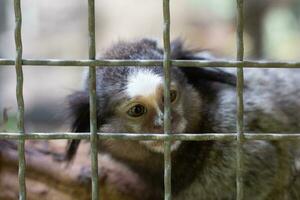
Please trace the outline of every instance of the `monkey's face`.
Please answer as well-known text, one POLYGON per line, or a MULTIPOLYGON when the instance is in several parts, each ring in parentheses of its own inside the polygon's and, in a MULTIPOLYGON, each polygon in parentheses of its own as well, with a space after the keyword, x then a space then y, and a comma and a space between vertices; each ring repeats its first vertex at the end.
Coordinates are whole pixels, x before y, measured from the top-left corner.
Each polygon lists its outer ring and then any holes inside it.
MULTIPOLYGON (((154 73, 148 70, 137 70, 136 72, 129 74, 126 87, 124 91, 126 98, 124 98, 118 106, 114 108, 115 112, 109 123, 114 126, 118 127, 119 131, 130 133, 164 133, 164 94, 163 85, 164 83, 163 76, 154 73)), ((183 93, 193 93, 190 89, 183 86, 176 80, 171 80, 170 92, 171 112, 170 116, 171 124, 171 133, 182 133, 190 131, 187 127, 191 128, 188 122, 190 115, 190 109, 185 108, 189 106, 196 107, 190 104, 199 104, 199 97, 197 101, 191 101, 191 96, 183 93)), ((144 145, 152 151, 157 152, 163 152, 163 142, 159 141, 141 141, 140 143, 144 145)), ((173 143, 172 141, 171 150, 176 150, 180 145, 179 141, 173 143)))
MULTIPOLYGON (((164 121, 164 107, 163 88, 164 82, 163 69, 161 66, 141 67, 128 67, 125 66, 121 67, 98 67, 96 70, 96 84, 98 123, 98 131, 105 133, 163 133, 164 121)), ((172 65, 171 70, 171 111, 170 115, 171 125, 171 133, 198 133, 205 130, 206 127, 210 126, 209 119, 202 119, 202 116, 206 116, 208 111, 208 103, 214 99, 215 93, 211 93, 210 90, 214 90, 213 82, 235 85, 235 76, 228 74, 216 69, 209 69, 189 67, 178 68, 172 65)), ((109 153, 115 158, 126 162, 130 161, 132 165, 140 165, 145 169, 155 168, 160 170, 163 169, 163 142, 120 140, 108 139, 106 140, 99 140, 99 150, 109 153)), ((163 59, 163 50, 158 47, 156 42, 148 39, 143 39, 136 42, 121 42, 111 47, 108 51, 103 54, 102 58, 107 59, 117 59, 158 60, 163 59)), ((76 132, 86 132, 90 131, 89 112, 88 77, 86 76, 86 83, 83 91, 72 94, 69 99, 70 108, 73 119, 72 129, 76 132)), ((205 57, 194 55, 194 52, 183 49, 181 41, 176 41, 172 44, 171 53, 171 59, 194 60, 206 60, 205 57)), ((184 142, 173 142, 171 148, 174 152, 177 149, 184 149, 184 142)), ((78 144, 73 141, 73 143, 68 150, 68 157, 73 156, 78 144)))

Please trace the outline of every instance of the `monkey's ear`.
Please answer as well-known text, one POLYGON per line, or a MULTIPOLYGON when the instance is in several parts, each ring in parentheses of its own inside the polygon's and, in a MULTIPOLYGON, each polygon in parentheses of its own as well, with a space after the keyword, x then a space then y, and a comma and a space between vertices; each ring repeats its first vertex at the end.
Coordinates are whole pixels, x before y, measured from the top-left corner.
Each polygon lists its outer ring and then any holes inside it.
POLYGON ((89 120, 90 122, 89 116, 90 118, 89 111, 89 97, 87 92, 82 91, 78 91, 68 96, 68 100, 70 117, 72 118, 72 122, 71 129, 74 132, 89 132, 89 120))
MULTIPOLYGON (((229 73, 217 68, 210 68, 188 67, 179 67, 180 69, 185 75, 190 83, 197 83, 202 80, 211 81, 227 84, 234 86, 236 85, 236 76, 230 73, 229 73)), ((173 59, 184 60, 209 60, 213 58, 214 57, 204 52, 195 51, 189 50, 184 49, 182 40, 178 39, 177 39, 171 43, 171 58, 173 59)))
MULTIPOLYGON (((90 129, 89 124, 90 119, 89 112, 89 97, 87 92, 81 91, 83 92, 76 92, 68 96, 68 100, 70 117, 72 118, 71 131, 74 132, 89 132, 90 129)), ((72 140, 68 142, 68 144, 65 156, 64 155, 64 160, 71 161, 74 157, 75 156, 80 143, 80 140, 72 140)))

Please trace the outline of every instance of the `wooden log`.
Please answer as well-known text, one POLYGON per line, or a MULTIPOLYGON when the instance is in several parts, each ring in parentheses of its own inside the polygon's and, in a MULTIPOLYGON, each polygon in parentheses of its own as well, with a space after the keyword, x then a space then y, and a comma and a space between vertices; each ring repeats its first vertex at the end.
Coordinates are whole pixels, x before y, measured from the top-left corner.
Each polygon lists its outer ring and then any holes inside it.
MULTIPOLYGON (((26 170, 27 196, 28 200, 52 200, 56 199, 73 200, 86 200, 91 199, 91 195, 90 164, 85 162, 76 162, 69 164, 63 162, 59 162, 53 159, 53 155, 42 152, 38 149, 26 146, 26 170)), ((100 178, 99 176, 101 200, 137 200, 143 198, 137 194, 143 194, 147 189, 146 185, 142 182, 137 175, 121 164, 114 161, 107 155, 99 155, 100 171, 100 178)), ((10 200, 11 199, 18 199, 18 164, 17 147, 14 142, 6 141, 0 141, 0 199, 10 200)), ((89 157, 90 156, 86 156, 88 161, 89 157)))

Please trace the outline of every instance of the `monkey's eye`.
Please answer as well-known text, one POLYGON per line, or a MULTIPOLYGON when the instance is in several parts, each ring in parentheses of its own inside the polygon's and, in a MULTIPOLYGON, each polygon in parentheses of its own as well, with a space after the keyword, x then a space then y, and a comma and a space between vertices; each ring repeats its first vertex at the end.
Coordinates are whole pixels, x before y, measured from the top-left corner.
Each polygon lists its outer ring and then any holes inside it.
MULTIPOLYGON (((175 90, 170 90, 170 101, 171 103, 175 101, 177 97, 177 91, 175 90)), ((162 102, 164 102, 164 95, 162 98, 162 102)))
POLYGON ((132 117, 139 117, 146 113, 147 112, 146 108, 142 105, 140 104, 138 104, 130 108, 127 112, 128 115, 132 117))
POLYGON ((177 96, 177 91, 175 90, 170 90, 170 101, 173 102, 176 100, 177 96))

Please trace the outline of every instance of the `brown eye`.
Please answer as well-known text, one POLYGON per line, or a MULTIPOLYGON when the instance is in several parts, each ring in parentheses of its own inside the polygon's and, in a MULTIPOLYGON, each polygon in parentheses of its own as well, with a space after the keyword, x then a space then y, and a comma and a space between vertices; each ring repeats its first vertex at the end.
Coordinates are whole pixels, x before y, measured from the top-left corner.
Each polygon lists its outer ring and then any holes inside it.
POLYGON ((128 115, 132 117, 139 117, 146 113, 147 110, 146 109, 143 105, 139 104, 136 105, 130 108, 127 112, 128 115))
MULTIPOLYGON (((175 101, 177 97, 177 91, 175 90, 170 90, 170 101, 171 103, 175 101)), ((162 98, 162 102, 164 102, 164 95, 162 98)))
POLYGON ((177 91, 175 90, 171 90, 170 93, 170 101, 173 102, 176 100, 177 96, 177 91))

